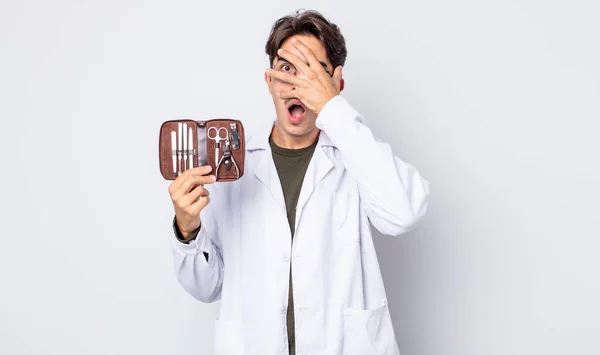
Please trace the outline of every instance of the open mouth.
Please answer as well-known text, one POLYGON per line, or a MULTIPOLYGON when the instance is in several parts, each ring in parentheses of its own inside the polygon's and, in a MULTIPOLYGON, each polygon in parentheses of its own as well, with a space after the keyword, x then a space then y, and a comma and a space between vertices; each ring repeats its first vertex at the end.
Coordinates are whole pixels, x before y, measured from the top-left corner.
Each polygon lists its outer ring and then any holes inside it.
POLYGON ((304 117, 306 112, 306 108, 302 103, 300 100, 294 99, 287 103, 288 115, 288 117, 292 123, 297 123, 301 122, 304 117))

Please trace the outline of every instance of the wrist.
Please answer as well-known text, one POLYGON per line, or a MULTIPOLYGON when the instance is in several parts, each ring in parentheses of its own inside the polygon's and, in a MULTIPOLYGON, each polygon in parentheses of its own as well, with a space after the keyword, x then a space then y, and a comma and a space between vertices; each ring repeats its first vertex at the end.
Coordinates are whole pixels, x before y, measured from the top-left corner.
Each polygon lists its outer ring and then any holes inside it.
POLYGON ((315 112, 318 116, 324 108, 334 99, 340 94, 332 94, 334 95, 330 95, 320 106, 315 112))
POLYGON ((200 230, 201 226, 200 222, 196 229, 190 231, 190 227, 186 228, 180 225, 178 221, 176 216, 174 216, 173 221, 173 229, 176 237, 180 242, 184 243, 188 243, 196 238, 200 230))
POLYGON ((195 239, 199 231, 201 226, 199 226, 195 229, 190 231, 185 231, 180 228, 182 237, 183 240, 187 242, 188 241, 195 239))

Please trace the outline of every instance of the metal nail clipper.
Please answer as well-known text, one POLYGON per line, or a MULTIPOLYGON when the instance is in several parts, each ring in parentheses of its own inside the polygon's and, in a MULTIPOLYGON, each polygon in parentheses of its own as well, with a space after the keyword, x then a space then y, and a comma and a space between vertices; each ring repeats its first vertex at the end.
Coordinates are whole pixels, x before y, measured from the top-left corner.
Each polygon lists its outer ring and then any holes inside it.
POLYGON ((219 168, 223 164, 228 171, 234 165, 237 177, 239 179, 239 168, 231 152, 233 140, 233 149, 240 149, 240 142, 236 124, 231 124, 230 127, 231 132, 225 127, 216 128, 211 126, 208 130, 208 138, 215 141, 215 174, 218 178, 219 168), (221 148, 222 150, 222 156, 220 156, 221 148), (224 141, 224 145, 220 142, 224 141))
MULTIPOLYGON (((222 163, 228 171, 231 169, 232 165, 235 166, 236 178, 239 178, 239 168, 231 152, 231 148, 232 146, 230 142, 230 138, 229 133, 225 140, 225 146, 223 149, 223 155, 216 166, 217 174, 222 163)), ((239 149, 239 139, 236 143, 234 139, 234 143, 238 146, 234 149, 239 149)), ((232 132, 233 130, 233 124, 232 126, 232 132)), ((233 137, 233 132, 232 135, 233 137)))

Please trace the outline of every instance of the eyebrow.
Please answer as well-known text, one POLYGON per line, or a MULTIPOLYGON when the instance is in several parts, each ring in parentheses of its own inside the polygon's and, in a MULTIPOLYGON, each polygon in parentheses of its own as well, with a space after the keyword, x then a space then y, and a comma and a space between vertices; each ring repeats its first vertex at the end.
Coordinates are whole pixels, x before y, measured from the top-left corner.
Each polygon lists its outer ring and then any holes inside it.
MULTIPOLYGON (((327 64, 323 61, 318 62, 320 63, 327 73, 329 73, 329 71, 327 67, 327 64)), ((278 60, 283 61, 284 61, 289 64, 293 64, 290 61, 280 56, 277 56, 278 60)), ((306 65, 310 66, 309 64, 306 65)))

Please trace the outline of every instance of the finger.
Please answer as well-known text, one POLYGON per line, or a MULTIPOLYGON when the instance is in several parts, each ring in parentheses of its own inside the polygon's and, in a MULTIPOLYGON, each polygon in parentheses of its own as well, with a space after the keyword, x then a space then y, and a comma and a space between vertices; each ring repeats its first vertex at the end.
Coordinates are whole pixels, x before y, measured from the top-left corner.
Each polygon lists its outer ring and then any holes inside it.
POLYGON ((181 186, 180 191, 184 191, 184 194, 190 192, 198 186, 203 186, 206 184, 210 184, 217 180, 216 179, 214 175, 195 175, 191 177, 181 186))
POLYGON ((210 197, 208 196, 200 196, 199 198, 184 209, 183 213, 187 216, 191 217, 194 216, 194 217, 199 215, 202 209, 208 205, 210 201, 210 197))
POLYGON ((281 91, 279 97, 282 99, 299 99, 301 102, 302 100, 299 96, 299 91, 297 90, 290 90, 288 91, 281 91))
POLYGON ((333 79, 337 90, 340 91, 342 75, 342 67, 341 65, 337 67, 336 67, 333 75, 333 79))
POLYGON ((303 84, 302 80, 288 73, 274 69, 267 69, 266 73, 271 77, 281 81, 284 82, 294 85, 299 86, 303 85, 303 84))
POLYGON ((207 206, 210 202, 210 196, 202 196, 192 205, 193 209, 193 213, 195 214, 199 214, 202 209, 207 206))
POLYGON ((175 198, 182 195, 188 193, 197 186, 202 186, 205 184, 211 184, 216 180, 213 175, 199 175, 189 175, 175 192, 175 198))
POLYGON ((325 70, 320 62, 316 57, 311 49, 303 43, 295 38, 292 38, 291 42, 304 56, 307 60, 308 64, 312 70, 316 73, 324 74, 325 70))
POLYGON ((279 49, 277 53, 281 59, 290 63, 294 65, 296 69, 300 70, 301 74, 307 75, 311 70, 307 64, 307 60, 291 52, 284 49, 279 49))
POLYGON ((210 195, 210 192, 202 186, 198 186, 188 193, 188 194, 181 197, 180 206, 181 208, 185 208, 197 202, 201 197, 210 195))
POLYGON ((182 184, 173 192, 172 197, 173 200, 177 200, 182 196, 190 192, 194 188, 199 185, 208 184, 214 183, 216 180, 214 175, 188 175, 184 180, 182 184))
POLYGON ((200 176, 205 175, 211 172, 213 168, 209 165, 203 165, 205 166, 201 166, 194 168, 186 170, 173 182, 173 189, 176 190, 180 188, 182 184, 187 178, 189 175, 193 175, 200 176))

